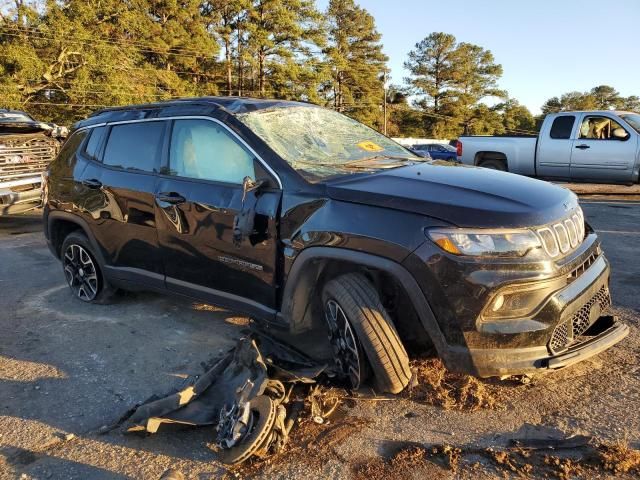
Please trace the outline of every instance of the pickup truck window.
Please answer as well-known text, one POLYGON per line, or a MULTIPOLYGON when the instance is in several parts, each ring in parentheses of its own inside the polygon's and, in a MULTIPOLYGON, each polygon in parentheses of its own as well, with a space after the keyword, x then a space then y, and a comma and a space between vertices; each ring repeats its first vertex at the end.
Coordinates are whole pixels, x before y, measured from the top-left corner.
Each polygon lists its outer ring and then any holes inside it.
POLYGON ((623 114, 619 116, 623 119, 633 127, 636 131, 636 132, 640 133, 640 114, 623 114))
POLYGON ((617 129, 621 129, 624 130, 619 123, 610 118, 602 116, 588 116, 584 118, 580 127, 580 138, 583 139, 608 140, 617 139, 613 132, 617 129))
POLYGON ((575 121, 575 116, 569 115, 564 116, 560 116, 555 119, 552 125, 550 133, 550 137, 554 139, 569 139, 571 135, 575 121))

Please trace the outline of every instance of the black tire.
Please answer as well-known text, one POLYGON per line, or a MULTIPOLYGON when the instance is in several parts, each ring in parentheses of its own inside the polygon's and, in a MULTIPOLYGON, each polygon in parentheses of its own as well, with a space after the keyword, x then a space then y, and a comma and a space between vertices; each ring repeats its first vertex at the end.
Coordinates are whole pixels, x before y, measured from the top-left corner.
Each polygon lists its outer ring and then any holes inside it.
POLYGON ((408 356, 391 319, 382 305, 376 290, 368 279, 361 274, 351 273, 336 278, 330 281, 324 286, 322 294, 323 309, 327 309, 330 301, 334 302, 341 307, 356 335, 357 341, 365 353, 373 374, 376 389, 383 392, 398 393, 407 386, 411 378, 408 356))
MULTIPOLYGON (((110 304, 117 290, 109 284, 104 275, 104 271, 102 266, 98 260, 88 239, 85 234, 79 231, 73 231, 64 240, 61 249, 60 255, 63 267, 63 272, 74 297, 84 302, 98 304, 110 304), (80 258, 79 253, 83 256, 85 252, 89 258, 84 257, 85 261, 89 261, 94 270, 91 272, 91 277, 95 276, 95 280, 87 281, 83 278, 82 281, 78 278, 78 273, 72 278, 73 274, 70 256, 80 258), (79 283, 83 283, 83 287, 79 287, 79 283), (81 294, 81 290, 85 290, 85 294, 81 294)), ((81 269, 84 278, 84 270, 81 269)))
POLYGON ((496 170, 503 171, 507 171, 506 163, 504 160, 494 159, 483 160, 479 165, 481 167, 496 170))

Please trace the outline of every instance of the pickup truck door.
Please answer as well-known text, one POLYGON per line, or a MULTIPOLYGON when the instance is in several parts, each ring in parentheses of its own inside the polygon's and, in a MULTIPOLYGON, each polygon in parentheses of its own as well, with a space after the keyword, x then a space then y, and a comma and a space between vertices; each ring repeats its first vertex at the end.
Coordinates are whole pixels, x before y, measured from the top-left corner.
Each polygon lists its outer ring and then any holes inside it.
POLYGON ((169 290, 204 300, 216 305, 268 319, 275 314, 276 290, 276 264, 278 251, 277 220, 282 192, 273 179, 267 180, 269 185, 259 191, 255 208, 255 234, 239 239, 234 236, 234 220, 243 208, 243 178, 262 179, 268 177, 254 152, 222 123, 214 119, 188 118, 174 120, 171 125, 169 154, 159 176, 156 193, 158 236, 166 277, 166 285, 169 290))
POLYGON ((536 157, 536 172, 538 177, 565 178, 570 178, 570 162, 573 144, 573 138, 572 134, 576 127, 576 115, 557 115, 551 124, 546 124, 539 135, 536 157))
POLYGON ((592 180, 606 182, 631 182, 637 149, 637 135, 627 127, 623 127, 613 115, 600 114, 596 115, 588 114, 583 114, 578 131, 576 133, 571 156, 571 180, 592 180), (623 129, 626 133, 626 139, 616 138, 612 132, 618 128, 623 129))

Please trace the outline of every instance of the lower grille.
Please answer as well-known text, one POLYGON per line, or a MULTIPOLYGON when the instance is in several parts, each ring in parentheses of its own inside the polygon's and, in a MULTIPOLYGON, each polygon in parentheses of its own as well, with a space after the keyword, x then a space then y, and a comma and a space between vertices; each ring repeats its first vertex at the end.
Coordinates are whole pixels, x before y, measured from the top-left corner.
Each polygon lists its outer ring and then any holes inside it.
POLYGON ((591 325, 598 318, 592 318, 591 313, 593 307, 597 304, 599 308, 597 312, 602 313, 610 306, 611 302, 609 290, 604 285, 590 300, 573 315, 571 319, 561 323, 554 330, 548 346, 551 352, 555 354, 559 353, 565 350, 574 343, 579 343, 579 337, 586 332, 591 325))

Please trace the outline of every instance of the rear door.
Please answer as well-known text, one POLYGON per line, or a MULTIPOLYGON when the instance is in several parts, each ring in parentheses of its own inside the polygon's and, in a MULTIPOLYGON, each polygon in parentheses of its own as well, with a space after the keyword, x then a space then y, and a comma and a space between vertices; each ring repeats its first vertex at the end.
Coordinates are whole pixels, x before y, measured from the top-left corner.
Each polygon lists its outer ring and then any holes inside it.
POLYGON ((571 161, 571 179, 576 180, 587 180, 605 182, 631 182, 637 147, 637 138, 629 131, 628 127, 624 127, 612 116, 601 114, 596 115, 584 114, 581 119, 579 128, 573 146, 571 161), (614 133, 618 128, 626 134, 623 138, 616 137, 614 133))
POLYGON ((204 299, 218 305, 263 317, 273 316, 275 308, 275 279, 277 252, 277 216, 280 202, 281 192, 272 178, 262 169, 255 153, 222 123, 210 118, 174 119, 171 130, 168 160, 159 179, 156 196, 158 233, 166 275, 167 288, 176 292, 204 299), (234 219, 243 206, 243 179, 248 176, 254 179, 266 179, 274 187, 261 190, 256 207, 255 235, 242 239, 240 243, 234 243, 234 219))
POLYGON ((557 115, 550 124, 540 132, 538 142, 536 157, 536 174, 541 177, 560 178, 570 178, 570 166, 573 143, 573 133, 576 129, 576 115, 572 114, 557 115))
MULTIPOLYGON (((103 251, 107 265, 108 274, 114 278, 148 285, 152 287, 164 287, 164 274, 159 249, 155 221, 155 184, 160 166, 164 139, 168 121, 140 121, 109 125, 104 146, 97 145, 93 148, 101 150, 101 164, 90 162, 83 173, 83 186, 93 194, 88 195, 84 207, 93 218, 94 234, 103 251)), ((87 155, 91 155, 92 148, 88 148, 87 155)), ((91 137, 87 145, 91 145, 91 137)))

